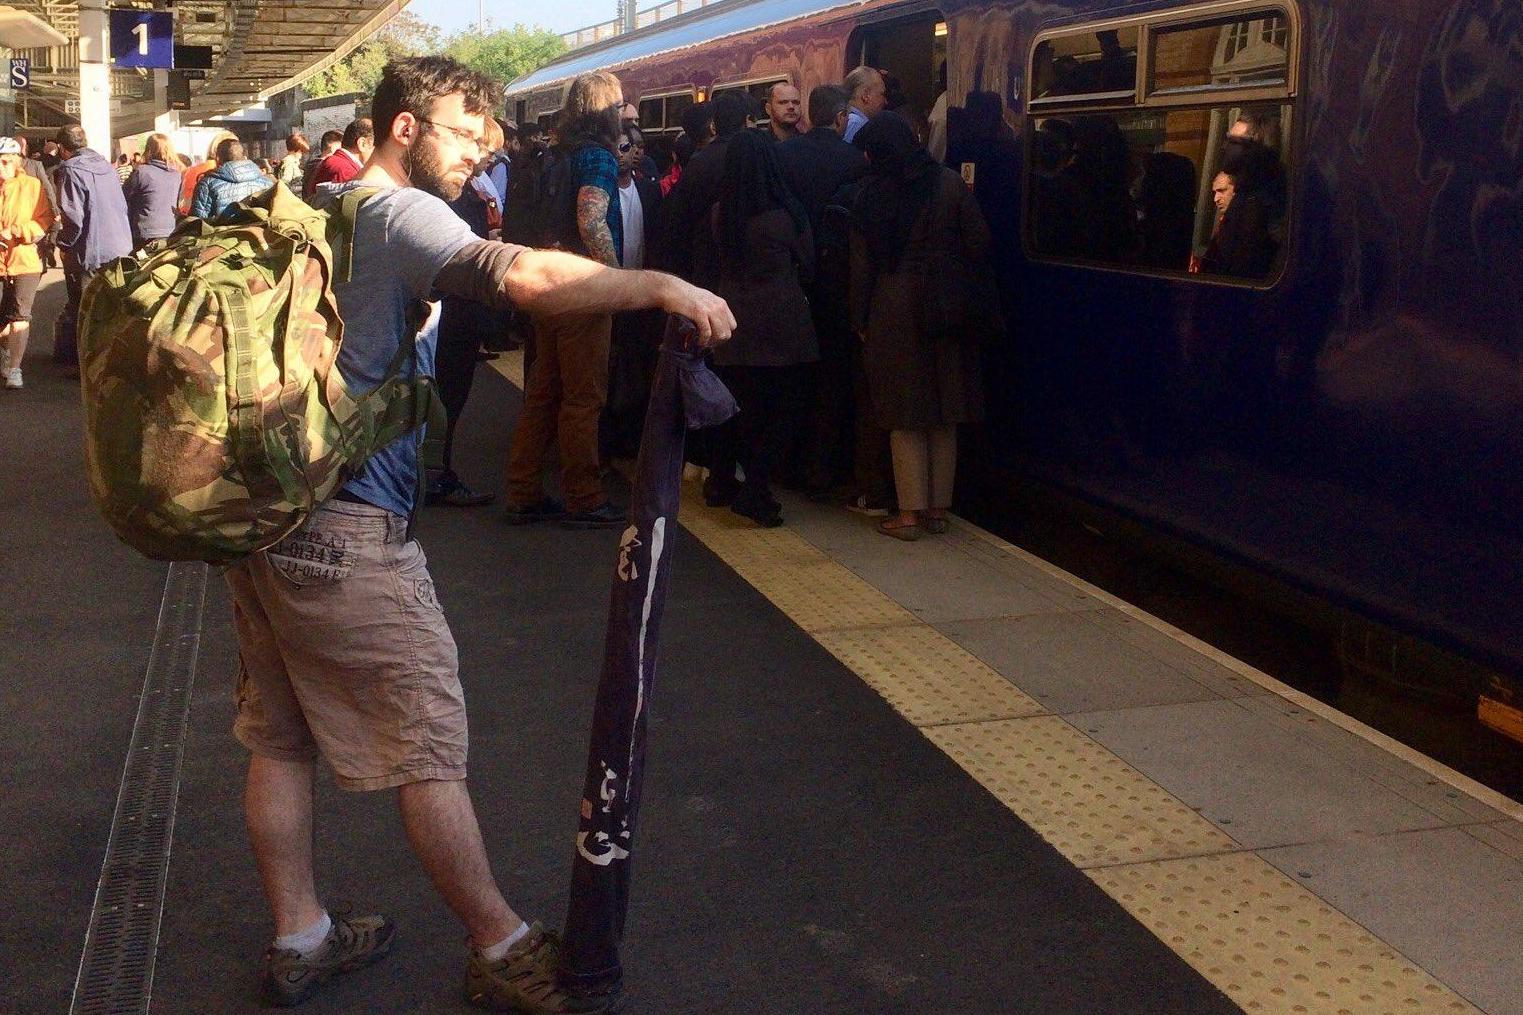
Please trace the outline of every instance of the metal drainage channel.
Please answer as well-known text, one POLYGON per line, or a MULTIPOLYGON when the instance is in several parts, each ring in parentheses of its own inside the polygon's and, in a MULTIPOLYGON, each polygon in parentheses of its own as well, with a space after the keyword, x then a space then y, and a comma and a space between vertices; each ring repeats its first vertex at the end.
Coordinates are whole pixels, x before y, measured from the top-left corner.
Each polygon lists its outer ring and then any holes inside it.
POLYGON ((70 1010, 73 1015, 148 1012, 168 869, 185 736, 198 651, 208 570, 205 564, 174 563, 169 570, 142 692, 70 1010))

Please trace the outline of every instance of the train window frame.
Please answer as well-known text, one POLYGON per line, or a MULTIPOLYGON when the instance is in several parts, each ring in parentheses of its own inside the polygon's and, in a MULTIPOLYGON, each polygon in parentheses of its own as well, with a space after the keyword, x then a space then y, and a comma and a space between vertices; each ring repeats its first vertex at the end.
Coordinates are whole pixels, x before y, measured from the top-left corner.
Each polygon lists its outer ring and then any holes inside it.
MULTIPOLYGON (((1134 93, 1101 93, 1036 99, 1027 88, 1023 131, 1027 137, 1023 162, 1021 240, 1023 257, 1030 263, 1079 267, 1099 271, 1267 292, 1279 285, 1287 273, 1296 235, 1295 216, 1287 214, 1284 246, 1270 274, 1258 280, 1137 266, 1115 262, 1057 256, 1037 252, 1032 245, 1031 181, 1034 170, 1032 135, 1040 120, 1054 115, 1111 114, 1119 112, 1160 112, 1271 105, 1290 110, 1292 126, 1298 119, 1303 21, 1299 5, 1292 0, 1220 0, 1176 9, 1109 19, 1066 23, 1041 30, 1032 37, 1025 63, 1028 83, 1034 81, 1037 47, 1051 39, 1135 26, 1140 30, 1134 93), (1241 87, 1147 91, 1153 79, 1156 34, 1194 26, 1228 23, 1255 14, 1282 16, 1288 33, 1286 79, 1241 87)), ((1287 167, 1295 164, 1294 128, 1282 134, 1280 154, 1287 167)), ((1290 209, 1295 207, 1295 193, 1288 195, 1290 209)))
MULTIPOLYGON (((720 94, 727 91, 737 90, 749 94, 751 87, 758 85, 770 86, 780 83, 794 84, 793 77, 785 74, 773 74, 732 81, 719 82, 711 85, 708 91, 708 101, 712 101, 720 94)), ((770 116, 759 115, 752 118, 753 127, 770 127, 770 116)), ((761 103, 760 108, 764 109, 765 105, 761 103)))
POLYGON ((1028 113, 1040 115, 1050 110, 1069 110, 1077 107, 1092 108, 1111 108, 1140 104, 1143 97, 1144 52, 1149 40, 1142 20, 1139 15, 1053 28, 1040 32, 1034 37, 1027 60, 1026 75, 1028 97, 1026 101, 1028 113), (1137 58, 1132 89, 1058 96, 1038 97, 1034 94, 1037 78, 1037 55, 1042 45, 1061 39, 1113 30, 1119 31, 1132 28, 1138 29, 1137 58))
POLYGON ((679 97, 687 97, 697 103, 698 88, 692 84, 688 86, 666 90, 642 96, 636 105, 638 109, 648 102, 660 100, 662 104, 662 125, 658 127, 650 126, 644 123, 642 112, 640 127, 642 133, 656 135, 675 134, 681 132, 681 124, 667 124, 667 100, 679 97))

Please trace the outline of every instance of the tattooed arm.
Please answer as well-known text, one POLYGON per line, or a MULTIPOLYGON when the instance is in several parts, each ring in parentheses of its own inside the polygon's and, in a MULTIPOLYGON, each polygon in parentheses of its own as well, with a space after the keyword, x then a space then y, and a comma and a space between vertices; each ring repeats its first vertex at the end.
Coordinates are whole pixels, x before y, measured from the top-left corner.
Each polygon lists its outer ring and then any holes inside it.
POLYGON ((576 213, 578 229, 584 245, 593 259, 611 267, 619 267, 619 260, 607 220, 610 200, 608 192, 597 186, 581 186, 578 192, 576 213))

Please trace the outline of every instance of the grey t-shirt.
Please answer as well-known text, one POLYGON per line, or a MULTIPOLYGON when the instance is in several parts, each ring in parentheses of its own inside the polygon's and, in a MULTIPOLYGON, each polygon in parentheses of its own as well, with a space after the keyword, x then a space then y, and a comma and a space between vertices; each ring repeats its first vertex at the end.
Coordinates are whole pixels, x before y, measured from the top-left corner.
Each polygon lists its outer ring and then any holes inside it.
MULTIPOLYGON (((435 280, 441 268, 464 247, 479 240, 441 199, 414 188, 385 188, 366 200, 358 211, 351 278, 334 289, 344 326, 344 338, 337 362, 342 377, 356 395, 372 390, 381 382, 409 324, 410 310, 420 301, 429 303, 429 316, 417 336, 417 371, 425 376, 433 374, 440 306, 432 300, 435 280)), ((374 455, 344 488, 348 494, 401 515, 411 514, 416 496, 422 427, 413 435, 405 436, 374 455)), ((374 185, 355 182, 321 186, 316 204, 321 208, 354 188, 374 185)))

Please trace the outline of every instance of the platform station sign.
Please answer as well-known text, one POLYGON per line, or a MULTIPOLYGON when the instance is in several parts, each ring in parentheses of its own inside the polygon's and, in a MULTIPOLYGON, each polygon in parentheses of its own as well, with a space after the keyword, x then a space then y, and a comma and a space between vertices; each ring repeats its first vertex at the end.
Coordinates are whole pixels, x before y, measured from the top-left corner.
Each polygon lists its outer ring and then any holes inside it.
POLYGON ((10 58, 9 65, 8 84, 13 89, 24 89, 30 87, 30 58, 10 58))
POLYGON ((136 9, 112 8, 109 12, 109 47, 112 63, 118 68, 172 68, 174 64, 174 12, 136 9))

